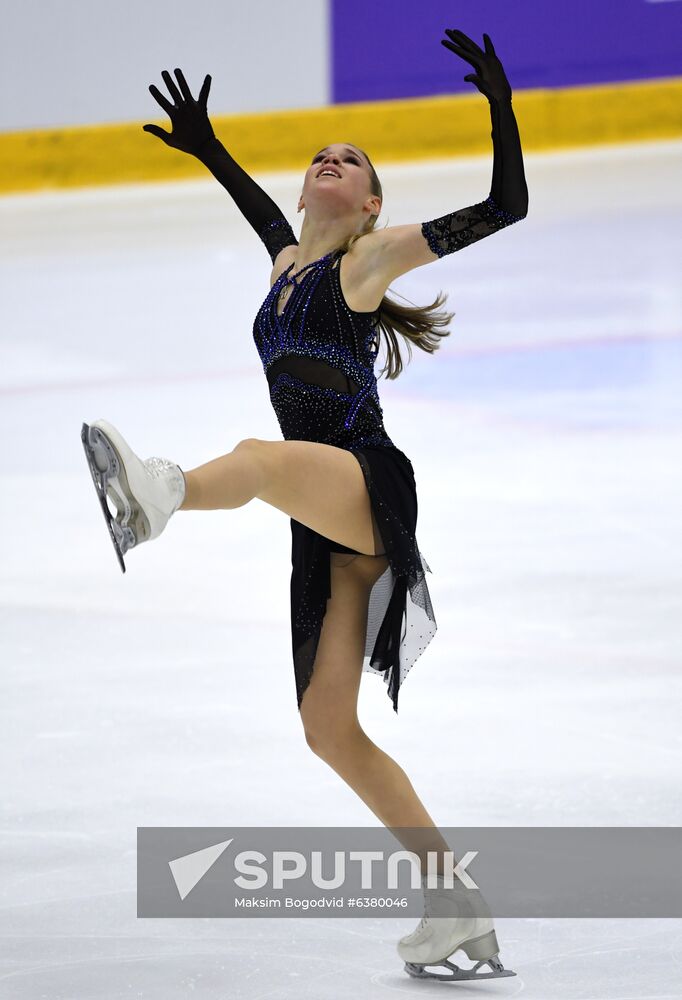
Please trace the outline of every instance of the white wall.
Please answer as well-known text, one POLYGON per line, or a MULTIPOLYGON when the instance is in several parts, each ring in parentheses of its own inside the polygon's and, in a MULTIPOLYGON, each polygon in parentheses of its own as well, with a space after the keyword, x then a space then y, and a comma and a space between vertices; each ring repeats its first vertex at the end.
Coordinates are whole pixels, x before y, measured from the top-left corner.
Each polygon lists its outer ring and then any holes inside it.
POLYGON ((107 0, 2 0, 0 38, 0 131, 59 126, 168 118, 147 89, 151 82, 167 94, 161 71, 181 68, 195 97, 207 72, 213 77, 208 106, 209 113, 243 112, 322 105, 329 102, 328 0, 291 0, 287 4, 273 0, 107 0))

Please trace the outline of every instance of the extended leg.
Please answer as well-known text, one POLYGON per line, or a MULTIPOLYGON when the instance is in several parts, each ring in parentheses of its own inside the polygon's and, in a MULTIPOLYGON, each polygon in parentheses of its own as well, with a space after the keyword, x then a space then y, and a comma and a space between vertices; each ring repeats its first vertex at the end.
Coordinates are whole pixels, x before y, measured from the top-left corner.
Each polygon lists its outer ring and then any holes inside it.
POLYGON ((185 473, 174 461, 153 457, 142 462, 115 426, 102 419, 82 426, 81 437, 90 470, 121 566, 125 572, 123 556, 127 550, 161 534, 174 511, 228 509, 241 506, 256 497, 286 513, 289 517, 343 546, 368 555, 383 555, 383 542, 372 509, 364 473, 358 458, 349 450, 315 442, 244 440, 231 452, 185 473), (115 521, 106 501, 111 499, 117 510, 115 521))
POLYGON ((233 451, 206 463, 190 471, 183 470, 186 484, 185 497, 179 510, 200 510, 233 509, 242 506, 255 498, 266 483, 266 472, 258 453, 254 448, 249 446, 251 438, 238 443, 233 451))
POLYGON ((181 510, 234 509, 256 498, 266 502, 326 537, 359 552, 374 555, 381 551, 380 536, 372 511, 364 475, 356 457, 348 450, 314 442, 302 441, 265 441, 258 439, 245 439, 231 452, 185 473, 186 493, 181 510))

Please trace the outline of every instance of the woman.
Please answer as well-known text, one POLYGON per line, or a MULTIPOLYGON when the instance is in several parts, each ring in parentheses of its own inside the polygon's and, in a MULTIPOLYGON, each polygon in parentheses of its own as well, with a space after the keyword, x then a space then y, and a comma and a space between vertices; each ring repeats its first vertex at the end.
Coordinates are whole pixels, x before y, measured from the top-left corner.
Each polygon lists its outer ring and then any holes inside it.
POLYGON ((171 134, 150 123, 143 128, 174 148, 198 156, 226 188, 268 249, 273 266, 269 292, 256 317, 253 334, 285 441, 245 440, 228 453, 186 473, 168 459, 139 460, 113 425, 101 419, 82 428, 82 441, 122 569, 125 551, 159 535, 175 510, 235 509, 256 497, 289 514, 292 533, 291 620, 297 699, 307 742, 390 828, 423 828, 428 832, 417 853, 426 871, 426 850, 439 850, 439 884, 432 890, 423 878, 426 913, 416 931, 397 946, 410 974, 427 976, 424 965, 447 964, 453 979, 513 975, 501 967, 493 922, 483 909, 472 909, 470 890, 444 887, 447 846, 400 766, 376 746, 360 728, 356 708, 362 670, 383 674, 395 712, 403 678, 436 632, 436 624, 416 537, 417 497, 412 463, 386 434, 374 370, 381 329, 387 338, 389 379, 403 369, 395 333, 432 354, 452 314, 434 313, 441 299, 424 308, 400 306, 386 297, 386 288, 401 274, 462 248, 526 216, 528 199, 520 144, 507 79, 487 34, 484 52, 460 31, 447 29, 443 45, 475 66, 477 73, 467 76, 490 101, 494 158, 491 194, 485 201, 431 221, 375 230, 382 203, 381 185, 366 152, 348 143, 331 144, 311 158, 297 209, 305 214, 299 242, 278 206, 234 161, 214 134, 206 110, 211 77, 207 76, 195 102, 180 69, 175 70, 180 90, 167 71, 163 73, 173 105, 152 84, 151 93, 172 119, 171 134), (463 971, 444 960, 460 947, 479 964, 463 971), (106 502, 107 494, 118 508, 113 521, 106 502))

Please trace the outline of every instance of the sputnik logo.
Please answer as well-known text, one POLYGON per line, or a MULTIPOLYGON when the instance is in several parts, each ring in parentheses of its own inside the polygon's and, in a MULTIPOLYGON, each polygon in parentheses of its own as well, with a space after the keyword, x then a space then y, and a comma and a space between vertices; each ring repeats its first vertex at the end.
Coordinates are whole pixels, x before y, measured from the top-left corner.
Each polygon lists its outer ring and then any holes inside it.
POLYGON ((181 899, 185 898, 217 860, 231 843, 234 838, 230 839, 178 858, 168 862, 170 868, 181 899))

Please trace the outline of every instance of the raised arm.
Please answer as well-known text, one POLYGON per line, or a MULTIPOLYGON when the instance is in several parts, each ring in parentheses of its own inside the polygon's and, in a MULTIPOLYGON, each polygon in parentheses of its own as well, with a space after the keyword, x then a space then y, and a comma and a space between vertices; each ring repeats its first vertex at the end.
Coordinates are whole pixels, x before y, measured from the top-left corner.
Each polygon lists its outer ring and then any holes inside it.
POLYGON ((142 129, 161 138, 167 145, 195 156, 208 168, 233 198, 237 206, 264 244, 274 265, 276 257, 284 247, 298 243, 291 227, 279 207, 231 156, 214 133, 207 111, 207 102, 212 76, 206 75, 198 99, 194 100, 181 70, 176 68, 175 72, 180 90, 167 71, 161 72, 175 103, 171 104, 153 84, 148 89, 171 119, 173 130, 169 133, 155 125, 145 124, 142 129))
POLYGON ((459 30, 445 29, 450 41, 442 40, 442 44, 475 66, 477 73, 468 75, 463 79, 473 82, 489 101, 492 125, 493 165, 490 194, 486 200, 421 223, 391 227, 367 234, 357 245, 367 256, 366 263, 372 275, 367 284, 387 287, 395 278, 415 268, 460 250, 526 217, 528 208, 528 197, 519 132, 513 110, 511 88, 488 35, 484 34, 485 52, 459 30))
POLYGON ((520 139, 510 94, 509 98, 490 101, 493 148, 493 168, 490 194, 486 200, 421 224, 420 229, 434 255, 440 257, 457 251, 493 233, 526 217, 528 208, 528 194, 524 171, 520 139))

